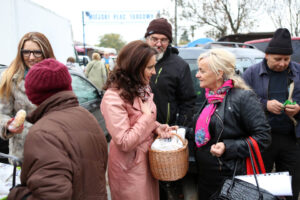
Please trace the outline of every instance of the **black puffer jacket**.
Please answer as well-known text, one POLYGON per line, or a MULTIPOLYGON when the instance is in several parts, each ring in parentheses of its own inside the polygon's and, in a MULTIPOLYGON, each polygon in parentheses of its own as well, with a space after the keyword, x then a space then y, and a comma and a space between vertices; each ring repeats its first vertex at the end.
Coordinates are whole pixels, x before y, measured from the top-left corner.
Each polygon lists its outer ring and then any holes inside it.
MULTIPOLYGON (((227 94, 223 102, 218 105, 216 110, 211 119, 209 128, 212 138, 206 145, 196 150, 202 152, 201 155, 211 157, 212 157, 209 151, 212 144, 214 144, 218 141, 224 143, 226 147, 225 153, 220 158, 220 162, 215 162, 222 165, 230 171, 234 169, 234 165, 237 158, 241 163, 237 169, 237 173, 241 174, 245 174, 245 163, 244 165, 245 158, 249 156, 248 148, 244 139, 250 136, 252 136, 257 142, 262 152, 270 145, 271 141, 270 129, 264 113, 260 104, 254 92, 249 90, 245 90, 233 88, 227 94)), ((201 111, 205 107, 203 106, 199 113, 195 117, 194 124, 197 120, 201 111)), ((205 160, 202 156, 200 163, 205 166, 205 160)), ((213 166, 218 168, 221 166, 213 166)), ((194 135, 194 130, 191 134, 194 135)))
POLYGON ((152 76, 150 85, 153 93, 154 93, 154 101, 157 107, 157 122, 164 123, 174 125, 174 124, 187 126, 191 121, 195 103, 196 97, 191 76, 189 65, 181 58, 177 55, 178 51, 176 48, 169 46, 164 54, 163 58, 158 61, 155 67, 156 71, 156 75, 152 76))

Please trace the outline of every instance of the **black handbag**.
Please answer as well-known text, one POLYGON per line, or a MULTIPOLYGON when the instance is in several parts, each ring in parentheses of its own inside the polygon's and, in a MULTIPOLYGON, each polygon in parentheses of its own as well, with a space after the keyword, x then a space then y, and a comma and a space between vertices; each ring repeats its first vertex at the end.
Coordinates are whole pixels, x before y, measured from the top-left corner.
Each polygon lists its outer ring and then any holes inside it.
POLYGON ((259 186, 253 161, 254 157, 252 154, 251 147, 251 143, 252 142, 247 139, 246 138, 246 143, 247 143, 250 154, 250 158, 254 177, 255 177, 256 185, 235 178, 236 170, 237 166, 237 162, 236 162, 233 174, 233 177, 230 179, 226 179, 221 189, 217 194, 214 195, 209 199, 214 200, 278 200, 279 198, 273 195, 269 192, 259 187, 259 186))

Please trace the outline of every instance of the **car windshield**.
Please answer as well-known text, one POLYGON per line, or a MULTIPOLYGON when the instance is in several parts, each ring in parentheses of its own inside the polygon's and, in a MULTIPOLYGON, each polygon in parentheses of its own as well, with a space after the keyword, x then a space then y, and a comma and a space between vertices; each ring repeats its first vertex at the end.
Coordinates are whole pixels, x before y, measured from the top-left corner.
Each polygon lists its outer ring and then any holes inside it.
POLYGON ((79 76, 74 74, 71 74, 72 78, 72 86, 73 90, 77 97, 80 104, 93 100, 97 100, 98 96, 97 89, 93 87, 90 83, 79 76))
POLYGON ((198 79, 197 77, 196 79, 196 74, 198 70, 197 60, 195 59, 186 59, 185 61, 189 64, 191 72, 193 83, 194 89, 196 93, 197 97, 197 98, 196 102, 200 104, 201 103, 205 100, 204 89, 200 87, 200 83, 198 79))
POLYGON ((260 62, 265 58, 255 58, 255 64, 260 62))
POLYGON ((240 71, 240 72, 244 72, 247 68, 248 66, 252 65, 252 63, 250 59, 248 58, 237 58, 236 61, 236 69, 240 71))
POLYGON ((269 42, 270 41, 267 41, 265 42, 253 43, 254 46, 260 50, 264 52, 265 52, 266 49, 269 42))
POLYGON ((262 61, 264 59, 262 58, 255 58, 252 60, 249 58, 241 57, 243 58, 236 58, 236 69, 240 71, 242 73, 250 66, 257 63, 262 61))

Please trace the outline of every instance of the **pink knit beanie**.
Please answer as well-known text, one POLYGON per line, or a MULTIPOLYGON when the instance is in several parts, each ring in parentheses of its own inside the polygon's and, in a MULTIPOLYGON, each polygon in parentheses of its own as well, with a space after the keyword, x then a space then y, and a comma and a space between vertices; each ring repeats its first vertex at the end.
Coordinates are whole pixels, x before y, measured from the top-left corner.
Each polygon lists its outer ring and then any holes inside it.
POLYGON ((67 67, 63 64, 52 58, 48 58, 50 59, 45 59, 31 67, 25 79, 25 85, 26 93, 30 101, 35 105, 39 105, 45 100, 51 96, 61 91, 68 90, 72 90, 71 84, 72 80, 67 67))

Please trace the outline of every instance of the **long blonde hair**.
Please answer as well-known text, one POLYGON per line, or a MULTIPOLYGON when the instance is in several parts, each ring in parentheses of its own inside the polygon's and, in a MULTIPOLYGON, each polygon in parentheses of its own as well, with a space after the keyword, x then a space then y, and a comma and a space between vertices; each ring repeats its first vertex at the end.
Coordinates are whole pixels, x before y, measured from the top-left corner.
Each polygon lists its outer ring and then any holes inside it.
POLYGON ((235 73, 235 66, 236 60, 235 56, 231 53, 223 49, 219 49, 215 48, 217 49, 212 49, 202 54, 198 57, 198 63, 203 59, 208 59, 208 64, 212 71, 217 75, 219 74, 219 70, 223 71, 223 79, 226 80, 231 79, 233 82, 234 88, 239 88, 247 90, 250 90, 250 88, 244 81, 240 76, 235 73))
POLYGON ((11 95, 11 88, 13 76, 17 73, 19 74, 19 78, 18 76, 17 83, 19 83, 24 77, 24 73, 27 66, 25 65, 21 51, 26 41, 32 41, 38 44, 41 49, 43 55, 43 59, 48 58, 55 58, 50 42, 44 34, 37 32, 29 32, 24 35, 21 39, 18 45, 18 50, 17 54, 15 58, 10 65, 3 73, 1 77, 0 88, 0 98, 6 97, 4 98, 8 99, 11 95))

